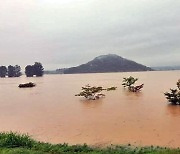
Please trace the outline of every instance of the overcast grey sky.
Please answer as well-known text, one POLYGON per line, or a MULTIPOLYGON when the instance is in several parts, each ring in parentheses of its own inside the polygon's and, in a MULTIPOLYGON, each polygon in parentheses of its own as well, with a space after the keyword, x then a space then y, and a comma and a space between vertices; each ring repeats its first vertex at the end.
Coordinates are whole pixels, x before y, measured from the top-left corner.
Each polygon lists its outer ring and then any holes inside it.
POLYGON ((36 61, 42 62, 46 69, 53 69, 72 66, 84 63, 99 55, 111 53, 117 54, 123 57, 134 60, 145 65, 150 66, 180 65, 180 0, 0 0, 0 65, 17 64, 21 65, 23 67, 36 61))

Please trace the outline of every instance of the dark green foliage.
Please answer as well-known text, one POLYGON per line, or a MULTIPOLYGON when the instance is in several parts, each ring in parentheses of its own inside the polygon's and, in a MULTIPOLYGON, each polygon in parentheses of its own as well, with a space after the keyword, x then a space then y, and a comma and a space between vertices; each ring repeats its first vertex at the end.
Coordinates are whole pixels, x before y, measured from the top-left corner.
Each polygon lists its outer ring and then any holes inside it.
POLYGON ((21 71, 21 67, 18 65, 14 65, 16 66, 9 65, 8 68, 8 77, 20 77, 22 75, 21 71))
POLYGON ((19 65, 15 65, 14 68, 15 68, 15 72, 14 77, 20 77, 22 75, 21 71, 21 67, 19 65))
POLYGON ((38 77, 43 76, 44 72, 44 69, 41 63, 37 62, 36 61, 34 65, 27 65, 25 68, 25 73, 27 77, 33 77, 34 75, 38 77))
POLYGON ((82 96, 88 99, 95 100, 95 99, 99 99, 101 97, 106 96, 100 92, 104 91, 102 90, 107 90, 102 88, 104 87, 98 86, 100 87, 93 86, 93 87, 89 85, 84 86, 86 87, 82 87, 82 92, 79 92, 81 93, 74 95, 77 96, 82 96))
POLYGON ((133 92, 137 92, 141 90, 143 88, 144 84, 138 85, 139 86, 134 86, 134 85, 138 79, 139 78, 135 78, 131 76, 127 78, 123 78, 123 83, 122 84, 123 86, 128 88, 129 90, 129 91, 133 92))
POLYGON ((0 77, 6 77, 7 74, 7 70, 6 66, 0 66, 0 77))
POLYGON ((33 144, 35 141, 29 137, 30 136, 24 134, 22 135, 17 134, 17 133, 10 132, 8 133, 0 133, 0 147, 6 147, 10 148, 19 147, 25 147, 30 148, 34 145, 33 144))
POLYGON ((9 65, 8 68, 8 77, 14 77, 15 72, 15 68, 11 65, 9 65))
POLYGON ((25 68, 25 73, 27 77, 33 77, 34 73, 34 67, 30 65, 27 65, 25 68))
POLYGON ((100 93, 104 90, 111 91, 111 90, 115 90, 118 88, 116 87, 110 87, 106 89, 100 86, 99 87, 87 85, 83 87, 82 88, 82 92, 79 92, 81 93, 74 95, 77 96, 82 96, 86 98, 91 100, 95 100, 105 96, 105 94, 100 93))
POLYGON ((174 105, 180 105, 180 93, 178 89, 170 89, 170 92, 168 92, 164 93, 164 94, 169 102, 170 102, 174 105))
POLYGON ((164 93, 164 94, 169 102, 170 102, 174 105, 180 105, 180 78, 177 83, 177 89, 170 89, 170 92, 168 92, 164 93))
POLYGON ((34 67, 34 71, 35 75, 39 77, 42 76, 43 76, 44 70, 44 69, 41 63, 37 62, 35 62, 34 67))
POLYGON ((73 145, 71 146, 67 144, 55 144, 55 145, 47 143, 39 142, 34 140, 27 135, 20 135, 15 133, 9 132, 11 133, 0 133, 0 153, 5 154, 179 154, 180 150, 178 149, 173 149, 162 147, 157 147, 153 146, 147 147, 135 147, 130 145, 130 144, 126 146, 112 146, 105 148, 93 148, 86 145, 87 144, 81 145, 73 145))
POLYGON ((139 78, 135 78, 131 76, 127 78, 123 78, 123 83, 121 84, 125 87, 129 87, 128 88, 135 84, 135 83, 138 79, 139 78))
POLYGON ((177 83, 177 86, 180 91, 180 78, 177 83))

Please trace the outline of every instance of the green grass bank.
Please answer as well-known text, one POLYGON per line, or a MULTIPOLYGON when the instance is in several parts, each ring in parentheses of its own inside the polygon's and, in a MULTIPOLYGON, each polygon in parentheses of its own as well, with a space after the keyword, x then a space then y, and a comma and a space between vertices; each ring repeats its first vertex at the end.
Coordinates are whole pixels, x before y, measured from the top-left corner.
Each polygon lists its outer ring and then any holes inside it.
POLYGON ((105 148, 95 148, 85 145, 87 144, 81 145, 71 145, 73 146, 66 144, 53 144, 36 141, 29 136, 28 135, 13 133, 14 132, 3 133, 5 132, 1 133, 0 134, 0 154, 87 154, 137 154, 180 154, 180 150, 179 148, 175 149, 171 149, 166 147, 157 147, 153 146, 145 147, 135 147, 130 145, 124 146, 113 146, 105 148))

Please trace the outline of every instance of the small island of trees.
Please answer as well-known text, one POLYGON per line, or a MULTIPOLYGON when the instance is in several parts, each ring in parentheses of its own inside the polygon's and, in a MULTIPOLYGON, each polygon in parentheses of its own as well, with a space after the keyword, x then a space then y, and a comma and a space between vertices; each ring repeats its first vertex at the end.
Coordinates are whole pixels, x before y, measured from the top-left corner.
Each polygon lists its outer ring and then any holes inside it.
MULTIPOLYGON (((22 75, 21 71, 21 67, 18 65, 14 65, 16 66, 9 65, 8 67, 4 66, 0 66, 0 76, 1 78, 10 77, 10 78, 15 77, 20 77, 22 75)), ((44 69, 41 63, 39 62, 35 62, 34 65, 27 65, 25 68, 25 73, 27 77, 31 77, 35 76, 39 77, 43 76, 44 72, 44 69)))
POLYGON ((25 73, 27 77, 33 77, 34 75, 38 77, 39 77, 43 76, 44 72, 44 69, 41 63, 37 62, 36 61, 34 65, 27 65, 25 68, 25 73))
POLYGON ((3 78, 7 76, 10 77, 20 77, 22 75, 21 71, 21 67, 18 65, 14 65, 16 66, 9 65, 8 67, 4 66, 0 66, 0 77, 3 78))

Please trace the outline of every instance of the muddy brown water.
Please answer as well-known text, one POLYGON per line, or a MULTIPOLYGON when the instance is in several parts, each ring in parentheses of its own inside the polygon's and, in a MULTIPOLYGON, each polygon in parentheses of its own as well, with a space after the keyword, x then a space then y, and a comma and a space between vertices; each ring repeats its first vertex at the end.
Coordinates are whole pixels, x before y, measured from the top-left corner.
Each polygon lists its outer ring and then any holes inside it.
POLYGON ((126 73, 113 73, 91 74, 61 75, 46 75, 41 78, 27 78, 23 76, 19 78, 10 78, 0 79, 0 131, 13 131, 23 133, 27 133, 37 140, 55 143, 81 144, 86 143, 91 145, 104 146, 112 144, 126 144, 130 143, 134 145, 155 145, 175 147, 180 147, 180 106, 176 106, 168 105, 163 93, 171 88, 175 88, 176 81, 180 78, 180 71, 168 71, 166 72, 148 72, 126 73), (119 88, 115 91, 105 92, 106 97, 95 101, 89 101, 79 97, 73 96, 78 93, 82 86, 87 84, 106 87, 116 86, 119 88), (139 93, 130 93, 121 86, 122 78, 130 76, 131 75, 139 78, 138 83, 144 83, 145 85, 143 91, 139 93), (19 83, 29 82, 30 81, 34 82, 38 85, 34 88, 24 89, 17 88, 19 83))

